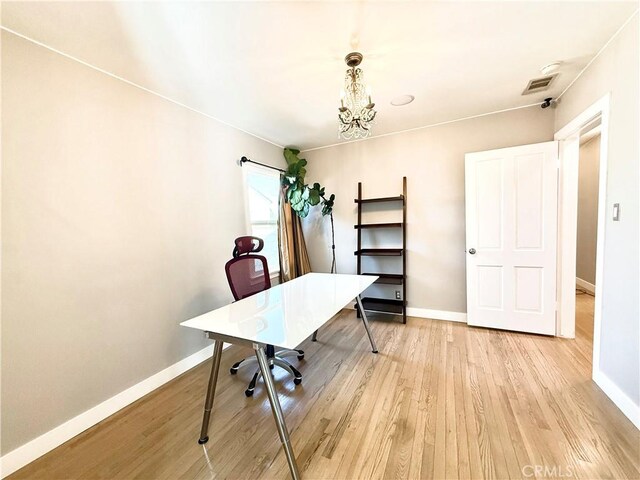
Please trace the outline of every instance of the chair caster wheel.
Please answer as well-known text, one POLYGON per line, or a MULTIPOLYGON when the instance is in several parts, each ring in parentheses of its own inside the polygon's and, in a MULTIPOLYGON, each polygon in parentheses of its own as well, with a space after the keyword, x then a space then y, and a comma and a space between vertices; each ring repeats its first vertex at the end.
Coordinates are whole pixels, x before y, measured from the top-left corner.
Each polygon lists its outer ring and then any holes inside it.
POLYGON ((206 437, 199 439, 198 442, 201 446, 202 445, 208 442, 209 438, 207 435, 206 437))
POLYGON ((300 385, 302 382, 302 378, 294 378, 294 384, 296 385, 300 385))
POLYGON ((304 358, 304 354, 300 355, 298 355, 297 358, 299 360, 303 360, 304 358))
POLYGON ((249 389, 245 391, 246 398, 247 397, 252 397, 254 392, 254 390, 249 390, 249 389))
POLYGON ((230 368, 230 374, 234 375, 239 371, 237 370, 239 369, 231 367, 233 368, 230 368))

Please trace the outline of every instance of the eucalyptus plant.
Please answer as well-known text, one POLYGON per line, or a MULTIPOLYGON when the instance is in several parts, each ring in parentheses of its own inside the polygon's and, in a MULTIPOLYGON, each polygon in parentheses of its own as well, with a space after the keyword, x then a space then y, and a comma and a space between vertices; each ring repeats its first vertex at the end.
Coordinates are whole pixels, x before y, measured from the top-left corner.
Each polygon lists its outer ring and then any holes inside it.
POLYGON ((286 198, 292 209, 300 218, 306 218, 311 208, 320 204, 322 208, 321 212, 323 216, 329 215, 331 222, 332 244, 332 260, 331 273, 334 273, 336 269, 335 250, 335 238, 333 214, 332 215, 335 198, 335 194, 331 194, 327 197, 325 193, 325 188, 318 183, 315 183, 311 186, 305 182, 307 160, 299 157, 300 150, 292 148, 285 148, 283 152, 284 157, 287 163, 287 168, 282 177, 282 185, 286 190, 286 198))

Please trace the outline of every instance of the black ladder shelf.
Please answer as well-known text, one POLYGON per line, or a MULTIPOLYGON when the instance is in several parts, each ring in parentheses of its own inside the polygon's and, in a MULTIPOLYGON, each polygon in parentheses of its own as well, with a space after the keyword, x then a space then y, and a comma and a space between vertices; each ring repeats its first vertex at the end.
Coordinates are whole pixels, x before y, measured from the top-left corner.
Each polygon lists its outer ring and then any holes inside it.
POLYGON ((383 285, 395 285, 402 286, 402 300, 382 298, 363 297, 362 302, 364 310, 402 315, 402 321, 406 325, 406 286, 407 282, 406 265, 406 216, 407 186, 406 177, 403 177, 402 195, 397 196, 373 198, 362 198, 362 183, 358 182, 358 196, 354 201, 357 205, 357 224, 353 226, 357 233, 357 249, 354 253, 357 259, 357 274, 362 275, 374 275, 379 277, 374 284, 383 285), (363 207, 370 204, 378 204, 383 202, 402 204, 402 222, 386 223, 362 223, 363 207), (375 229, 387 229, 391 231, 401 231, 402 248, 363 248, 363 230, 373 230, 375 229), (402 273, 385 273, 363 272, 362 261, 363 256, 401 257, 402 273))

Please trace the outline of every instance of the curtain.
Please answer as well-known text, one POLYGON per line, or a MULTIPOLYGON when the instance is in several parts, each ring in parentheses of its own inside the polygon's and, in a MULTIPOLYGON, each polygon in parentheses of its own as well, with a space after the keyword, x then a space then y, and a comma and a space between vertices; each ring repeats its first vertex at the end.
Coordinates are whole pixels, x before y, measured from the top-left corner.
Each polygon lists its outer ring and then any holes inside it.
POLYGON ((280 267, 280 282, 282 283, 311 272, 311 268, 303 233, 300 219, 291 208, 286 201, 285 194, 285 190, 281 187, 279 199, 278 236, 280 267))

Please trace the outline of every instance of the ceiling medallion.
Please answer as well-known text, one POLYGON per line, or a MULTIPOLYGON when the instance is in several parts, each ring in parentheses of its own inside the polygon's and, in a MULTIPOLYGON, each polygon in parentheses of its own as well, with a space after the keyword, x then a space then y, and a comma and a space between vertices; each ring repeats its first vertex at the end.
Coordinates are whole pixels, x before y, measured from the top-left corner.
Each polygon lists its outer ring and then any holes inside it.
POLYGON ((339 119, 339 137, 349 140, 354 139, 365 138, 371 135, 371 130, 376 114, 374 108, 375 104, 372 102, 370 90, 365 86, 363 76, 362 70, 358 67, 362 61, 363 55, 357 52, 352 52, 345 57, 345 61, 349 68, 346 72, 344 89, 341 93, 341 97, 338 117, 339 119))

